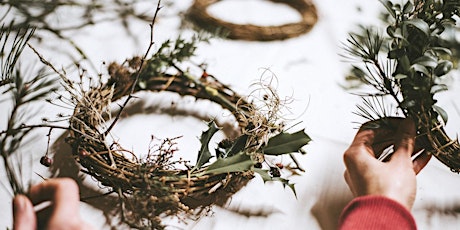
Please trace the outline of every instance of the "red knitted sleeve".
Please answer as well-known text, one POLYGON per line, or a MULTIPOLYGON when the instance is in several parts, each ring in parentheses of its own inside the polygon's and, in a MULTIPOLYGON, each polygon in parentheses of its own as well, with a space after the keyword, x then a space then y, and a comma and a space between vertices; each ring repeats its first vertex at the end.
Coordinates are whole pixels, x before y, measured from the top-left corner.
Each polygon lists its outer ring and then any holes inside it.
POLYGON ((377 229, 382 230, 386 229, 397 230, 417 230, 415 221, 410 212, 403 206, 394 200, 381 196, 362 196, 354 199, 346 206, 341 215, 339 222, 339 230, 360 230, 377 229))

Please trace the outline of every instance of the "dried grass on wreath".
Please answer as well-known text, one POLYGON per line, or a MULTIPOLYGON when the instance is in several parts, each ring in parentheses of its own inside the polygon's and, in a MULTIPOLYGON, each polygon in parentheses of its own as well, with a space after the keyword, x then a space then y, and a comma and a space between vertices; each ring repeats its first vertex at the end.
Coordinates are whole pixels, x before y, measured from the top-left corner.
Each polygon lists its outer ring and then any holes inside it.
MULTIPOLYGON (((87 90, 80 85, 76 88, 73 83, 67 80, 66 88, 71 94, 71 100, 75 107, 74 112, 70 119, 70 135, 66 141, 71 145, 74 156, 83 167, 85 172, 95 178, 105 186, 111 187, 115 193, 119 195, 123 221, 136 228, 163 228, 160 217, 167 216, 177 216, 185 213, 199 215, 201 210, 206 210, 212 204, 224 205, 229 198, 247 184, 249 180, 253 178, 253 171, 247 171, 213 174, 201 174, 206 168, 201 168, 197 171, 178 169, 176 166, 185 162, 171 160, 176 149, 174 139, 167 139, 143 159, 138 159, 135 154, 124 149, 120 145, 107 143, 106 138, 110 130, 104 125, 110 117, 109 105, 124 96, 130 94, 136 71, 139 66, 139 58, 133 58, 124 65, 113 63, 109 66, 110 79, 105 84, 98 82, 87 90)), ((268 140, 267 136, 281 132, 283 128, 280 117, 276 115, 282 102, 277 96, 275 90, 267 87, 264 97, 265 106, 273 106, 265 109, 267 114, 260 112, 261 108, 249 102, 229 88, 215 79, 202 78, 194 82, 180 74, 176 75, 148 76, 143 88, 139 86, 134 87, 134 92, 143 91, 159 92, 164 91, 169 91, 215 102, 231 112, 236 118, 239 124, 237 132, 246 134, 250 137, 248 141, 248 151, 252 152, 260 161, 258 149, 261 145, 268 140)))

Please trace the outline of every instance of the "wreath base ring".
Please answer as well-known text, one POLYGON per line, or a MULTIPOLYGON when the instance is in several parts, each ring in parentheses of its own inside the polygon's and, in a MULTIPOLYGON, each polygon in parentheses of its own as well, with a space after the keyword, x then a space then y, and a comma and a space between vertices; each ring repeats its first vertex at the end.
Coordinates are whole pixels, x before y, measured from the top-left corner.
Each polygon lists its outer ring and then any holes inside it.
MULTIPOLYGON (((180 213, 186 213, 193 214, 195 209, 201 210, 213 204, 224 205, 229 198, 247 184, 254 176, 252 171, 208 174, 202 173, 205 169, 199 169, 193 173, 189 170, 157 167, 156 162, 141 162, 127 159, 125 149, 106 143, 106 133, 98 128, 106 121, 103 117, 109 113, 108 109, 111 103, 125 96, 132 94, 131 90, 136 77, 135 69, 138 63, 135 58, 129 61, 129 66, 120 65, 113 63, 109 70, 110 78, 107 83, 91 88, 87 91, 78 93, 82 98, 75 98, 75 107, 74 112, 70 119, 70 134, 66 141, 71 146, 73 154, 82 167, 82 171, 98 180, 102 185, 110 187, 120 196, 120 207, 132 207, 126 212, 122 213, 122 217, 126 223, 135 228, 143 228, 146 221, 156 228, 162 228, 160 216, 165 215, 176 215, 180 213)), ((210 100, 220 105, 234 114, 239 124, 239 128, 245 126, 235 114, 247 109, 245 100, 230 89, 219 82, 194 82, 182 75, 163 75, 161 76, 142 76, 143 84, 139 84, 134 87, 134 93, 140 91, 148 91, 157 92, 168 91, 177 93, 183 96, 188 95, 200 99, 210 100), (216 92, 219 96, 212 96, 216 92)))
POLYGON ((219 2, 219 0, 195 0, 188 12, 187 17, 196 25, 201 28, 211 32, 215 32, 220 29, 226 36, 226 38, 238 40, 261 41, 283 40, 299 36, 310 31, 316 23, 318 19, 317 11, 315 5, 309 0, 269 0, 276 3, 282 3, 288 5, 298 11, 302 18, 300 22, 286 24, 278 26, 259 26, 251 24, 246 24, 244 25, 231 23, 214 17, 209 14, 206 9, 213 4, 219 2))

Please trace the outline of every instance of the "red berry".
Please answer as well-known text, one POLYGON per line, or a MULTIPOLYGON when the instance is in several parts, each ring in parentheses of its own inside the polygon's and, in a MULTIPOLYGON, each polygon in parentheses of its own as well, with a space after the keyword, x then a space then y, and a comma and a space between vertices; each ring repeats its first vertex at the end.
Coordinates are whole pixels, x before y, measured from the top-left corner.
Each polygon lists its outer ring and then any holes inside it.
POLYGON ((89 156, 90 154, 90 153, 83 149, 79 151, 79 157, 84 157, 82 158, 89 156))
POLYGON ((281 163, 276 163, 276 165, 279 169, 283 169, 284 167, 285 166, 281 163))
POLYGON ((40 160, 40 163, 46 167, 50 167, 53 163, 53 160, 47 156, 42 156, 40 160))

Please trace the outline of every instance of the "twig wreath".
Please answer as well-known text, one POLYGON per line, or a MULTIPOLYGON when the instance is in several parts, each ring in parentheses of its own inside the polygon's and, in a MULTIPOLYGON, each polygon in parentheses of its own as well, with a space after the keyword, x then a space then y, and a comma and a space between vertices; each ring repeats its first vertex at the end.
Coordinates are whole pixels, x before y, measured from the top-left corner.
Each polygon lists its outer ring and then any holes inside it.
POLYGON ((202 146, 198 154, 196 165, 187 169, 177 169, 174 165, 181 162, 171 160, 175 151, 173 139, 165 140, 158 149, 144 159, 137 159, 134 154, 116 144, 109 144, 106 139, 110 129, 100 130, 106 121, 105 117, 109 114, 108 107, 112 102, 129 95, 136 74, 135 70, 139 67, 140 58, 132 58, 127 66, 112 63, 109 68, 110 78, 106 84, 101 84, 81 93, 80 98, 74 97, 76 103, 74 112, 70 120, 70 135, 67 139, 78 162, 85 168, 84 172, 90 175, 119 194, 124 208, 123 219, 133 227, 143 227, 143 221, 151 221, 146 225, 159 228, 161 221, 157 218, 163 214, 172 215, 215 204, 224 205, 228 198, 243 187, 253 177, 255 171, 262 174, 266 180, 280 180, 288 186, 293 186, 286 180, 281 178, 277 167, 272 166, 268 172, 254 167, 262 163, 265 155, 277 155, 300 151, 301 147, 308 143, 309 137, 302 131, 293 134, 285 133, 279 121, 260 112, 255 106, 215 79, 210 83, 206 77, 196 80, 184 73, 173 75, 156 75, 148 68, 141 73, 142 83, 135 86, 135 91, 147 91, 156 92, 169 91, 215 102, 233 113, 239 124, 240 136, 233 140, 225 140, 220 143, 215 155, 211 155, 208 145, 211 138, 219 129, 213 122, 209 122, 209 129, 202 134, 201 139, 202 146), (212 157, 218 158, 214 162, 210 162, 212 157))
POLYGON ((346 50, 352 60, 360 62, 353 70, 355 76, 367 85, 372 87, 376 92, 363 95, 364 105, 358 106, 358 114, 369 120, 382 121, 368 124, 386 127, 385 118, 390 116, 385 105, 385 98, 389 98, 397 103, 397 111, 414 120, 417 126, 417 136, 416 140, 418 147, 423 148, 427 154, 431 154, 456 173, 460 173, 460 145, 458 141, 450 138, 444 128, 447 121, 447 113, 436 104, 435 94, 448 89, 447 85, 442 83, 442 78, 450 73, 453 68, 453 46, 443 40, 443 32, 450 28, 458 28, 456 24, 460 15, 460 2, 456 0, 421 0, 405 1, 400 4, 384 0, 380 0, 387 11, 387 21, 386 34, 382 34, 374 27, 366 27, 361 34, 352 34, 348 40, 346 50))
POLYGON ((299 12, 302 18, 300 22, 286 24, 278 26, 260 26, 249 24, 236 24, 224 21, 208 14, 207 9, 212 4, 219 2, 219 0, 195 0, 193 4, 188 11, 187 16, 191 21, 201 28, 213 32, 220 31, 225 34, 226 38, 239 40, 262 41, 282 40, 299 36, 310 31, 316 23, 318 19, 317 11, 315 5, 309 0, 269 0, 273 2, 286 4, 299 12))
MULTIPOLYGON (((71 96, 66 99, 60 95, 60 100, 74 106, 73 114, 69 118, 69 135, 65 141, 71 146, 73 155, 82 167, 82 171, 91 176, 118 195, 121 219, 131 227, 143 229, 163 229, 161 217, 170 216, 179 217, 183 214, 198 215, 213 204, 224 205, 228 198, 244 186, 258 173, 264 181, 280 181, 295 192, 294 185, 281 176, 280 170, 284 167, 265 161, 266 156, 289 155, 294 164, 284 168, 295 171, 303 171, 292 154, 298 152, 305 153, 301 148, 311 140, 303 129, 292 134, 287 132, 286 125, 279 113, 283 103, 271 86, 261 86, 265 93, 260 101, 262 105, 247 100, 203 70, 201 77, 196 77, 179 67, 186 60, 194 55, 197 41, 203 41, 201 37, 195 36, 189 42, 179 37, 175 42, 169 40, 163 43, 151 59, 146 58, 153 43, 153 22, 152 25, 151 43, 144 57, 135 57, 122 64, 112 63, 108 66, 108 81, 89 79, 89 84, 85 84, 82 79, 76 83, 57 71, 54 67, 37 53, 43 63, 51 67, 62 79, 65 90, 71 96), (203 132, 200 139, 201 145, 195 165, 189 166, 182 159, 176 160, 172 157, 177 150, 174 138, 164 140, 156 149, 151 149, 146 156, 142 157, 124 148, 116 142, 110 143, 107 139, 129 100, 135 97, 135 92, 148 91, 155 93, 167 91, 216 103, 232 113, 237 122, 238 137, 221 141, 213 152, 209 148, 209 141, 219 129, 214 122, 208 122, 208 130, 203 132), (110 105, 124 98, 118 114, 112 119, 110 105), (110 119, 112 124, 107 125, 110 119)), ((158 4, 157 13, 160 8, 158 4)))

